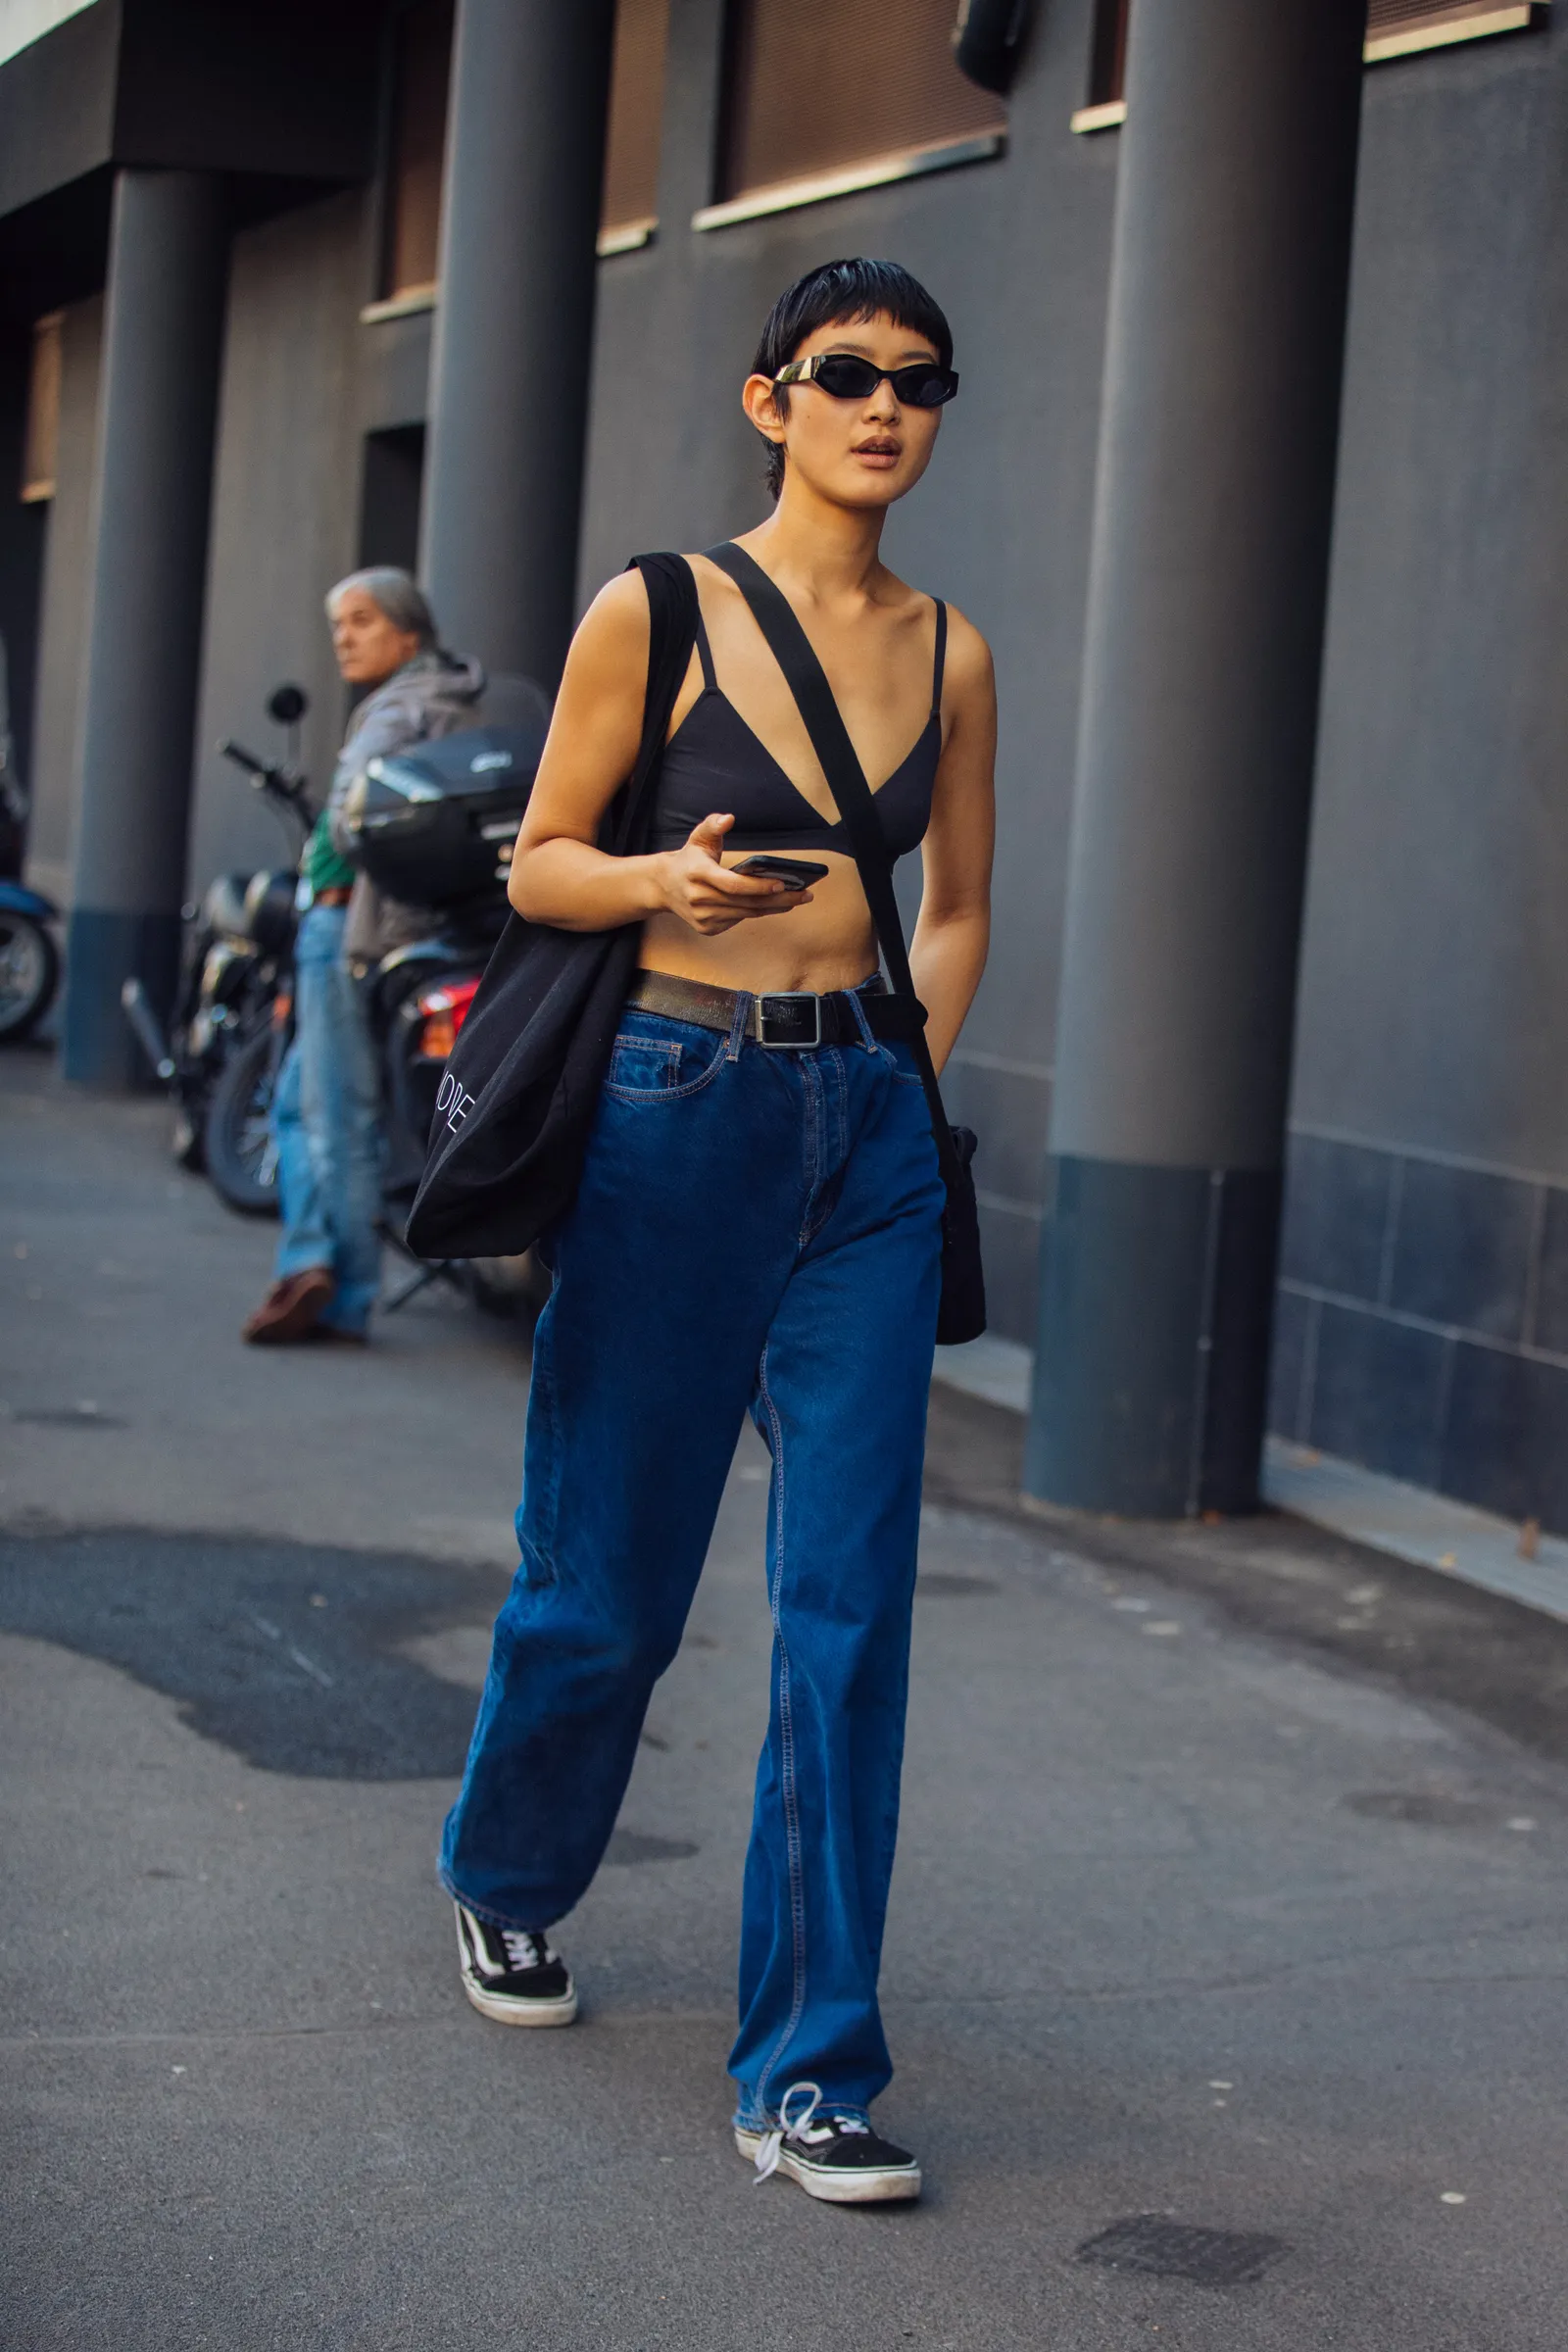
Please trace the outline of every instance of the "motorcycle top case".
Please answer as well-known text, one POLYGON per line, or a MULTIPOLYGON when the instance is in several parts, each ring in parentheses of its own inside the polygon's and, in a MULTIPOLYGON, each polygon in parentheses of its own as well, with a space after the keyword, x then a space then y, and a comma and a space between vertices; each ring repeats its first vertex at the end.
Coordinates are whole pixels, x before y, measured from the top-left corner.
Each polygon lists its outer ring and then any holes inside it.
POLYGON ((354 858, 377 888, 400 902, 438 906, 494 892, 507 878, 511 850, 531 790, 547 729, 544 717, 535 722, 472 728, 372 760, 351 785, 344 804, 344 828, 354 838, 354 858))

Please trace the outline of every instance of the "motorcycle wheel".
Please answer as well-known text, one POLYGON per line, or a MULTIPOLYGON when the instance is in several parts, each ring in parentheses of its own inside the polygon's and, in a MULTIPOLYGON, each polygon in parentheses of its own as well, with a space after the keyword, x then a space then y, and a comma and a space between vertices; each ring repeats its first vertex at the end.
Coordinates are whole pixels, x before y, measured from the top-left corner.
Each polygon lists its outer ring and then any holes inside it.
POLYGON ((278 1212, 275 1148, 270 1127, 270 1109, 276 1075, 276 1045, 270 1025, 239 1041, 226 1059, 211 1095, 203 1139, 208 1175, 220 1198, 239 1214, 275 1216, 278 1212))
POLYGON ((59 980, 59 956, 54 942, 47 930, 24 914, 0 910, 0 1040, 19 1040, 34 1027, 52 1003, 59 980))

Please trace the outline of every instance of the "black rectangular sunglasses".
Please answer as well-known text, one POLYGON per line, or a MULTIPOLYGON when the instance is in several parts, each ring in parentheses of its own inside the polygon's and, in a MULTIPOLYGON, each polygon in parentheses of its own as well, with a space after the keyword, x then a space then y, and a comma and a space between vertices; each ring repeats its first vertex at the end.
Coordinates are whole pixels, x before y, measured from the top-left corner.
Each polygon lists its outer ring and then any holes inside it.
POLYGON ((780 386, 810 380, 835 399, 866 399, 884 378, 892 384, 896 398, 905 406, 926 409, 942 406, 956 397, 959 379, 956 371, 930 361, 914 362, 895 369, 880 369, 868 359, 855 354, 827 353, 789 363, 771 381, 780 386))

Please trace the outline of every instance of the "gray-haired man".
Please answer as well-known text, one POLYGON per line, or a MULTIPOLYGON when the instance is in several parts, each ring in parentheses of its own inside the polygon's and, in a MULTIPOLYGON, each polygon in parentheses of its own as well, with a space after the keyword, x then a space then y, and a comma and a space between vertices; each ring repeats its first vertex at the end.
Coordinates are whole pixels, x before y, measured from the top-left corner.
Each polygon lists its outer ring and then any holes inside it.
POLYGON ((243 1328, 250 1344, 287 1344, 315 1336, 364 1344, 378 1286, 380 1185, 379 1088, 374 1054, 349 958, 374 958, 411 932, 406 912, 379 898, 346 857, 341 821, 347 789, 371 759, 470 724, 485 678, 479 666, 441 650, 429 605, 408 572, 377 566, 349 575, 325 599, 338 667, 348 684, 372 688, 356 710, 340 755, 328 803, 306 847, 301 867, 305 906, 295 943, 295 1039, 281 1070, 272 1109, 282 1225, 271 1289, 243 1328))

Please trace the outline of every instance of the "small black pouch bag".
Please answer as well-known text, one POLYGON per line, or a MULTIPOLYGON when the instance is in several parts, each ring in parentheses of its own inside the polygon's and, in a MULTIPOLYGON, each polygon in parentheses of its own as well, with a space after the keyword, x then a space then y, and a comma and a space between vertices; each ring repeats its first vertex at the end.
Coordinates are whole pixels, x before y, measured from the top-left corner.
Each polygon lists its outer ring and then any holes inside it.
MULTIPOLYGON (((505 1255, 524 1251, 566 1208, 576 1188, 603 1082, 637 960, 642 926, 635 921, 606 932, 574 932, 527 922, 514 913, 497 945, 442 1077, 423 1176, 407 1226, 408 1247, 424 1257, 505 1255)), ((671 713, 695 647, 698 601, 690 567, 680 556, 654 553, 634 559, 647 586, 651 617, 650 656, 641 743, 635 767, 608 814, 601 845, 617 856, 645 850, 652 823, 657 775, 671 713)))
POLYGON ((732 542, 706 552, 739 586, 792 691, 850 839, 892 988, 915 1009, 908 1038, 923 1085, 947 1199, 943 1221, 942 1280, 937 1338, 941 1345, 957 1345, 981 1336, 987 1326, 977 1206, 971 1164, 978 1141, 972 1130, 949 1125, 918 1008, 893 881, 893 863, 870 789, 825 675, 799 619, 783 594, 752 557, 732 542))

